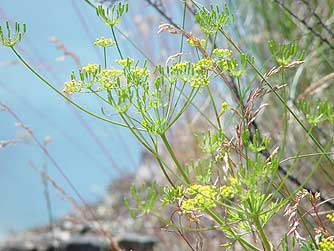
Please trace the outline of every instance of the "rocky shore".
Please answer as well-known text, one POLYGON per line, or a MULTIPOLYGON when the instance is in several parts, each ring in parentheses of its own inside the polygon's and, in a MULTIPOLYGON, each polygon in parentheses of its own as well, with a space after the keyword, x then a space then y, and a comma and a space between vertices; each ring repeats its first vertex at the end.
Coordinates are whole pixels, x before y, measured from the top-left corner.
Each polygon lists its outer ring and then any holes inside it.
POLYGON ((154 248, 158 248, 163 241, 159 233, 162 226, 158 221, 151 217, 145 216, 135 219, 131 218, 128 210, 123 203, 123 198, 129 195, 130 186, 134 182, 139 185, 143 182, 152 181, 153 177, 158 178, 161 176, 156 168, 154 160, 148 155, 143 154, 142 164, 135 175, 131 174, 122 177, 114 181, 110 187, 104 200, 99 203, 90 206, 95 213, 95 218, 83 217, 82 213, 74 212, 58 220, 52 225, 37 227, 12 236, 2 243, 0 243, 0 251, 50 251, 54 250, 63 251, 91 251, 110 250, 109 246, 108 237, 113 238, 123 250, 144 251, 159 250, 154 248))

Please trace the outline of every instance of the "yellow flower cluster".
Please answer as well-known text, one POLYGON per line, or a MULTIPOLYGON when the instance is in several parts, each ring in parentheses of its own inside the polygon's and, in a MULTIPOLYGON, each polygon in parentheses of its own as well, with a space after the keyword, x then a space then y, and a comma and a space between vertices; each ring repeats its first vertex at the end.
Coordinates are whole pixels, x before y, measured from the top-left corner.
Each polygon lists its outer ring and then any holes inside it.
POLYGON ((203 39, 200 40, 196 37, 191 37, 193 38, 188 38, 187 41, 190 46, 196 47, 198 44, 198 43, 202 46, 206 45, 205 44, 205 40, 203 39))
POLYGON ((100 88, 107 90, 109 90, 113 87, 119 82, 119 78, 123 75, 123 71, 119 69, 112 68, 110 69, 103 69, 97 76, 98 80, 100 84, 100 88))
POLYGON ((209 82, 210 82, 208 77, 195 77, 191 78, 191 80, 190 85, 194 88, 199 88, 204 85, 204 86, 208 86, 209 82))
POLYGON ((175 63, 170 69, 170 73, 172 77, 172 79, 177 80, 182 80, 182 81, 190 83, 191 87, 196 88, 200 88, 200 87, 209 85, 210 79, 207 75, 208 70, 212 67, 213 63, 213 59, 204 58, 195 63, 191 63, 186 61, 184 62, 175 63))
POLYGON ((217 64, 221 67, 223 71, 231 71, 235 69, 238 65, 236 62, 237 61, 231 60, 226 60, 222 59, 218 61, 217 64))
POLYGON ((126 58, 124 59, 120 59, 115 61, 116 63, 124 67, 128 67, 132 64, 133 60, 132 58, 126 58))
POLYGON ((190 198, 183 199, 181 209, 186 212, 190 212, 195 210, 200 212, 208 209, 216 207, 216 203, 218 200, 231 198, 234 196, 234 192, 232 188, 228 186, 223 186, 218 188, 212 185, 204 185, 194 184, 185 190, 185 195, 190 198))
POLYGON ((170 69, 170 74, 173 80, 181 80, 185 82, 188 82, 189 80, 189 74, 191 67, 191 66, 190 62, 185 61, 183 62, 179 62, 172 65, 170 69))
POLYGON ((104 48, 114 45, 115 43, 111 38, 107 38, 101 37, 97 39, 94 43, 94 45, 99 46, 103 48, 104 48))
POLYGON ((193 67, 196 72, 196 73, 201 74, 205 74, 207 70, 211 68, 213 64, 213 60, 209 58, 204 58, 198 61, 198 62, 193 64, 193 67))
POLYGON ((150 75, 149 71, 145 68, 134 67, 136 68, 132 68, 130 72, 132 82, 139 82, 144 79, 147 79, 150 75))
POLYGON ((121 77, 123 74, 124 73, 123 70, 112 68, 110 69, 104 69, 98 74, 98 78, 101 80, 104 80, 106 78, 112 78, 121 77))
POLYGON ((229 110, 229 106, 228 106, 227 102, 223 101, 221 104, 221 111, 220 116, 227 112, 229 110))
POLYGON ((235 77, 239 78, 245 72, 247 64, 247 56, 243 54, 241 57, 241 67, 237 70, 238 64, 235 57, 233 56, 233 52, 228 49, 224 49, 218 48, 213 50, 213 55, 217 57, 216 62, 219 67, 222 71, 226 71, 231 77, 235 77))
POLYGON ((185 193, 188 195, 194 195, 194 197, 193 198, 185 199, 183 200, 181 208, 185 211, 194 211, 192 210, 202 211, 206 208, 212 208, 216 206, 215 199, 218 193, 215 187, 214 186, 206 185, 204 186, 202 185, 195 184, 186 189, 185 193))
POLYGON ((327 214, 326 217, 328 219, 332 222, 334 222, 334 213, 330 213, 332 214, 327 214))
POLYGON ((232 56, 232 51, 228 49, 219 49, 217 48, 213 50, 213 55, 214 55, 220 58, 228 57, 232 56))
POLYGON ((80 92, 81 88, 81 83, 74 80, 70 80, 72 81, 65 82, 63 92, 64 92, 69 95, 71 95, 76 92, 80 92))
POLYGON ((219 188, 219 193, 220 197, 226 199, 230 199, 234 197, 234 191, 232 187, 230 186, 223 186, 219 188))
POLYGON ((97 74, 100 69, 100 66, 96 64, 88 64, 80 69, 83 71, 81 72, 94 75, 97 74))
MULTIPOLYGON (((71 81, 65 83, 63 91, 66 93, 71 95, 75 92, 79 92, 83 89, 88 89, 88 91, 92 91, 93 84, 100 84, 94 91, 109 91, 112 89, 116 89, 119 91, 118 95, 124 96, 124 93, 130 90, 131 85, 143 85, 148 90, 147 78, 148 80, 150 73, 146 67, 142 68, 138 67, 132 67, 126 70, 124 68, 120 69, 117 69, 113 67, 108 69, 101 69, 101 66, 97 64, 88 64, 82 67, 79 72, 79 81, 75 81, 77 80, 73 72, 72 74, 71 81), (121 85, 122 79, 125 80, 125 85, 121 85), (123 90, 119 89, 126 88, 123 90)), ((115 61, 117 63, 124 66, 130 66, 134 60, 130 58, 126 58, 115 61)), ((131 96, 128 92, 127 94, 125 96, 131 96)))
POLYGON ((208 58, 204 58, 195 63, 193 63, 192 66, 195 72, 196 72, 195 76, 190 78, 190 85, 194 88, 199 88, 202 86, 208 86, 210 82, 210 78, 207 75, 208 70, 213 66, 213 60, 208 58))
POLYGON ((188 62, 178 62, 180 63, 175 63, 170 69, 170 73, 174 75, 181 74, 187 72, 188 68, 189 70, 190 63, 188 62))
POLYGON ((319 246, 318 244, 319 248, 318 251, 333 251, 334 249, 334 239, 333 237, 329 237, 329 238, 324 239, 320 241, 319 246))

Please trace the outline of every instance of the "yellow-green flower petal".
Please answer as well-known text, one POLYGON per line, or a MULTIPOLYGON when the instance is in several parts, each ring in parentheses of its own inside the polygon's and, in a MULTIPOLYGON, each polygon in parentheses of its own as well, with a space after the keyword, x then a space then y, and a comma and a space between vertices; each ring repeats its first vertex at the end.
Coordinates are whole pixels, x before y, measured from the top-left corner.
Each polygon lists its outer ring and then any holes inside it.
POLYGON ((104 48, 111 46, 112 46, 116 43, 111 39, 113 38, 107 38, 101 37, 97 39, 94 43, 94 45, 104 48))

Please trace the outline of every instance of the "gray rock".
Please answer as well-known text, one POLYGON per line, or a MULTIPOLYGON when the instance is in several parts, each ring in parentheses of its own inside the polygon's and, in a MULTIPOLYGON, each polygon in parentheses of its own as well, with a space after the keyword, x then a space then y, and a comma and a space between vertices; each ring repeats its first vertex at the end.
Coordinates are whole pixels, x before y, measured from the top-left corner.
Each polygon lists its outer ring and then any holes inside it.
POLYGON ((157 241, 157 239, 153 237, 144 235, 140 235, 135 233, 128 233, 120 238, 118 243, 120 247, 128 251, 132 250, 135 251, 152 251, 154 246, 157 241))
MULTIPOLYGON (((110 250, 106 239, 94 233, 76 234, 69 235, 67 231, 55 234, 50 232, 44 233, 34 233, 29 232, 16 236, 9 240, 0 247, 0 251, 97 251, 110 250)), ((154 238, 149 236, 136 234, 137 233, 130 233, 117 238, 120 247, 127 251, 152 251, 155 243, 158 241, 154 238)))
POLYGON ((109 250, 109 246, 107 241, 99 236, 98 236, 94 234, 87 234, 83 235, 79 235, 73 236, 67 241, 61 244, 61 251, 96 251, 109 250))

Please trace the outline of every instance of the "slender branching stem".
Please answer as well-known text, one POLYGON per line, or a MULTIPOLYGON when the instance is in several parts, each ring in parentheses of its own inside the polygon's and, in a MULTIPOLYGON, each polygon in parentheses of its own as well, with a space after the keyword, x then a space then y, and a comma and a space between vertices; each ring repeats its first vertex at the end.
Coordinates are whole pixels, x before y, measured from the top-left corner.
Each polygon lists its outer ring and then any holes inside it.
POLYGON ((167 139, 165 134, 161 134, 160 136, 169 153, 173 160, 177 168, 177 169, 180 173, 184 180, 187 184, 190 184, 190 182, 189 178, 186 173, 185 173, 174 152, 167 139))
POLYGON ((59 95, 65 99, 67 101, 85 113, 100 120, 107 122, 111 124, 117 125, 123 127, 127 127, 127 126, 121 123, 113 121, 110 120, 100 116, 84 108, 75 102, 63 93, 60 91, 53 85, 44 78, 26 62, 17 51, 14 47, 11 47, 11 48, 14 53, 23 64, 38 78, 49 87, 59 95))

